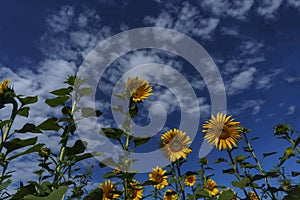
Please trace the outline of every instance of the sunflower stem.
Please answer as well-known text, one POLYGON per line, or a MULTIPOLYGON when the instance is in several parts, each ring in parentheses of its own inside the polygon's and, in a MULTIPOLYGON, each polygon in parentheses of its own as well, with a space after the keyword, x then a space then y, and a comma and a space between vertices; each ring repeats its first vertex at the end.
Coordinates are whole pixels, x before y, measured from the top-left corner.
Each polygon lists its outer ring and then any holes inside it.
MULTIPOLYGON (((257 165, 261 174, 261 175, 265 176, 265 174, 262 168, 261 164, 258 160, 253 148, 252 147, 252 146, 249 141, 246 135, 247 134, 243 132, 243 135, 248 147, 250 152, 251 152, 251 154, 257 165)), ((265 177, 264 180, 266 183, 268 187, 269 192, 270 191, 272 198, 272 199, 276 199, 275 195, 270 189, 271 187, 269 181, 267 177, 265 177)))
POLYGON ((154 199, 157 200, 158 198, 157 190, 158 189, 154 188, 154 199))
POLYGON ((180 189, 182 196, 183 200, 185 200, 185 192, 184 187, 182 181, 181 172, 180 168, 180 164, 179 160, 177 160, 176 165, 179 179, 180 189))
POLYGON ((175 164, 176 163, 172 162, 172 174, 174 178, 175 180, 176 178, 175 185, 175 186, 177 194, 179 194, 179 190, 177 178, 175 168, 175 164))
MULTIPOLYGON (((227 149, 227 152, 231 161, 231 165, 233 168, 235 172, 235 176, 237 177, 238 181, 241 181, 241 179, 237 165, 232 156, 231 151, 232 150, 227 149)), ((246 197, 249 198, 249 197, 246 190, 243 188, 243 191, 246 197)))

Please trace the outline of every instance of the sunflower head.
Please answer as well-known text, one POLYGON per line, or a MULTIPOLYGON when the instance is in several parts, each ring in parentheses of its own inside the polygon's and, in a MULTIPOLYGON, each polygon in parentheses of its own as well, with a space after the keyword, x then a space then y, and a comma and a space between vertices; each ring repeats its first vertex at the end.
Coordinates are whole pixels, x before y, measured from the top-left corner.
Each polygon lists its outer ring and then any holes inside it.
POLYGON ((220 150, 222 150, 231 149, 234 145, 235 147, 237 146, 237 142, 240 138, 241 140, 241 135, 240 135, 242 131, 240 127, 240 122, 236 122, 232 117, 233 116, 228 116, 225 114, 218 113, 216 117, 212 114, 212 119, 208 120, 206 120, 206 122, 203 126, 203 131, 201 131, 207 134, 204 137, 209 143, 213 145, 220 150))
POLYGON ((157 167, 153 169, 151 173, 149 175, 149 179, 152 181, 156 182, 158 184, 154 185, 155 188, 161 190, 159 189, 164 189, 168 184, 168 177, 165 175, 166 171, 161 168, 157 166, 157 167))
POLYGON ((207 179, 204 186, 204 190, 205 190, 210 194, 208 195, 215 196, 218 192, 218 190, 217 185, 214 180, 210 179, 207 179))
POLYGON ((165 191, 164 196, 164 200, 177 200, 178 198, 178 194, 174 191, 170 189, 169 189, 165 191))
POLYGON ((192 187, 196 182, 196 176, 194 175, 190 175, 186 177, 184 182, 186 183, 184 184, 190 187, 192 187))
POLYGON ((143 188, 141 184, 137 181, 136 180, 132 180, 130 183, 130 185, 128 189, 128 194, 130 198, 130 199, 135 200, 139 200, 143 198, 143 188))
POLYGON ((127 96, 128 94, 132 100, 132 101, 136 102, 140 102, 145 99, 152 95, 152 88, 149 83, 149 82, 140 78, 136 77, 132 78, 128 78, 127 82, 125 84, 126 92, 127 96))
POLYGON ((250 200, 259 200, 258 196, 252 191, 251 192, 250 191, 248 195, 250 200))
POLYGON ((186 135, 186 132, 184 132, 175 128, 170 130, 164 133, 161 137, 162 141, 160 145, 165 156, 168 157, 171 162, 175 162, 175 161, 180 159, 181 158, 186 158, 188 154, 192 152, 191 148, 189 148, 190 143, 191 145, 191 140, 189 136, 186 135))
POLYGON ((9 86, 8 88, 10 81, 9 79, 5 79, 4 81, 0 83, 0 95, 3 95, 7 90, 8 92, 9 86))
POLYGON ((112 184, 110 180, 109 180, 105 181, 106 182, 100 184, 101 187, 103 192, 103 200, 109 200, 114 199, 119 197, 119 194, 115 193, 117 192, 116 187, 112 184))

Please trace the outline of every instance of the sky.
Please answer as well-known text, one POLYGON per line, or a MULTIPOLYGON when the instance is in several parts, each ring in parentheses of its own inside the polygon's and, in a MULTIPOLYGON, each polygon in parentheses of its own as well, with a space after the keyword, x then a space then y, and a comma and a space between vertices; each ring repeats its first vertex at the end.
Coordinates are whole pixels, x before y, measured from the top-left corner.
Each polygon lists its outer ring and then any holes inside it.
MULTIPOLYGON (((145 27, 160 27, 174 30, 184 34, 199 43, 213 60, 221 76, 225 88, 227 113, 232 115, 251 131, 250 135, 254 137, 258 136, 262 139, 255 142, 254 147, 259 152, 281 151, 287 146, 285 142, 274 139, 273 128, 278 123, 289 123, 294 128, 299 130, 300 119, 298 93, 300 86, 300 37, 300 0, 243 0, 234 2, 227 0, 168 1, 156 0, 147 1, 129 0, 122 1, 110 0, 94 0, 86 1, 70 0, 62 1, 54 0, 40 1, 36 0, 20 1, 13 0, 0 3, 0 80, 10 78, 16 92, 31 96, 39 94, 39 103, 33 105, 29 120, 20 118, 16 124, 16 128, 26 122, 40 123, 48 117, 59 114, 45 105, 44 100, 50 96, 49 92, 64 86, 63 83, 68 76, 76 73, 91 51, 101 42, 114 35, 131 29, 145 27)), ((187 98, 177 92, 183 87, 172 72, 161 71, 157 83, 153 83, 154 90, 152 95, 141 110, 146 117, 135 121, 137 125, 145 126, 150 123, 152 117, 167 117, 164 123, 151 140, 152 144, 159 142, 159 137, 164 131, 178 126, 180 122, 180 109, 190 110, 187 117, 190 123, 199 125, 198 133, 193 140, 192 148, 191 163, 185 170, 197 169, 198 152, 202 143, 201 126, 204 120, 210 117, 212 105, 209 92, 203 78, 183 57, 157 49, 143 49, 133 51, 119 57, 106 68, 97 88, 97 107, 105 113, 100 119, 101 126, 116 126, 110 107, 113 90, 116 83, 126 80, 127 77, 140 74, 146 78, 153 79, 153 64, 147 67, 148 63, 156 63, 170 67, 183 76, 196 93, 201 116, 195 116, 190 106, 193 99, 187 98), (162 83, 168 82, 174 86, 174 91, 168 90, 162 83), (145 71, 129 71, 135 67, 139 67, 145 71), (179 104, 178 98, 183 98, 183 105, 179 104), (160 107, 152 107, 159 103, 160 107)), ((28 160, 19 160, 12 166, 17 170, 14 180, 28 180, 30 175, 22 176, 24 171, 29 172, 36 165, 28 160)), ((59 140, 59 136, 54 134, 45 134, 40 137, 41 142, 46 141, 48 146, 55 147, 55 142, 59 140)), ((213 149, 207 156, 212 163, 215 157, 225 156, 225 153, 213 149)), ((7 118, 9 109, 3 109, 0 115, 7 118)), ((146 151, 155 150, 155 145, 148 145, 146 151)), ((217 177, 217 181, 226 184, 226 179, 217 177)), ((265 167, 272 167, 272 162, 266 162, 265 167)), ((93 186, 98 185, 96 179, 93 186)))

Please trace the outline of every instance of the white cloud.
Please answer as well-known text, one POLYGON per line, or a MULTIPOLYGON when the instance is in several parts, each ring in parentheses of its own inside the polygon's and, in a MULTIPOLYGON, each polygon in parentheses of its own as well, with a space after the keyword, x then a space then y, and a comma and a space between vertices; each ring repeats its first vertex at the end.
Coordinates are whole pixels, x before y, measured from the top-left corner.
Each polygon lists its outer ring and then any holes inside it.
POLYGON ((252 115, 255 115, 259 113, 262 107, 262 105, 266 102, 262 100, 256 100, 250 99, 252 100, 246 100, 241 103, 237 104, 234 108, 229 109, 230 111, 230 113, 237 114, 239 114, 243 112, 249 112, 249 109, 252 115))
POLYGON ((174 9, 172 14, 169 10, 165 10, 160 13, 158 17, 153 17, 149 16, 145 17, 145 23, 148 24, 159 27, 174 29, 178 31, 182 32, 188 35, 200 37, 205 38, 210 38, 212 33, 217 27, 220 22, 218 18, 204 18, 201 14, 200 9, 190 3, 186 1, 181 3, 183 4, 177 8, 180 9, 174 9), (171 16, 177 16, 175 18, 171 16))
POLYGON ((227 0, 205 0, 203 1, 199 1, 204 10, 208 10, 213 14, 219 16, 233 17, 239 19, 244 19, 245 16, 249 10, 250 10, 254 3, 254 1, 252 0, 233 1, 227 0))
POLYGON ((296 8, 300 11, 300 1, 298 0, 287 0, 288 4, 293 7, 296 8))
POLYGON ((288 77, 284 77, 284 80, 288 82, 289 83, 295 83, 300 82, 300 76, 286 76, 288 77))
POLYGON ((70 6, 63 6, 59 12, 49 16, 46 21, 47 21, 49 28, 54 32, 62 32, 67 30, 71 24, 73 16, 74 16, 74 11, 72 7, 70 6))
POLYGON ((266 18, 274 18, 277 13, 277 11, 280 7, 283 1, 284 0, 265 0, 263 1, 259 1, 260 3, 259 7, 257 9, 257 13, 260 15, 265 17, 266 18))
POLYGON ((227 92, 230 96, 231 95, 239 93, 248 88, 253 84, 254 76, 257 70, 253 67, 250 68, 236 75, 227 83, 227 88, 226 86, 227 92))
POLYGON ((286 115, 290 115, 294 114, 296 110, 296 106, 292 105, 291 104, 288 108, 286 115))
POLYGON ((278 75, 283 71, 279 69, 278 69, 268 74, 260 73, 258 74, 260 74, 256 79, 256 87, 257 89, 261 89, 265 90, 268 89, 273 86, 272 80, 278 75))

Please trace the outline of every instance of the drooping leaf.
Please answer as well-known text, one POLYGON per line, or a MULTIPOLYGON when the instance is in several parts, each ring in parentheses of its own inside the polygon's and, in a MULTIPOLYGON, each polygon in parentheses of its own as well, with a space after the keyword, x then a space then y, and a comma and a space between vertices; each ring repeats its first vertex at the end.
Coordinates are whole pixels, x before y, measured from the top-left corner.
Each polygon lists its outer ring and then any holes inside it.
POLYGON ((69 156, 70 156, 82 153, 85 151, 87 144, 87 142, 81 140, 77 140, 73 146, 71 147, 66 147, 66 155, 69 156))
POLYGON ((99 164, 100 167, 103 168, 107 166, 116 166, 116 164, 112 158, 105 158, 107 159, 103 159, 99 164))
POLYGON ((0 185, 0 191, 1 191, 6 188, 6 187, 12 183, 12 179, 11 181, 10 179, 6 181, 1 184, 0 185))
POLYGON ((29 114, 29 112, 30 108, 28 107, 24 107, 20 109, 19 109, 17 113, 18 115, 28 118, 29 114))
POLYGON ((0 128, 2 128, 8 124, 12 122, 12 120, 3 120, 5 121, 0 121, 0 128))
POLYGON ((300 199, 300 187, 295 187, 297 188, 292 188, 292 189, 288 191, 288 193, 284 198, 284 200, 296 200, 300 199))
POLYGON ((19 149, 27 146, 34 145, 36 143, 37 139, 37 137, 33 137, 35 138, 24 139, 24 140, 17 138, 15 138, 11 140, 4 143, 4 146, 7 150, 7 154, 8 154, 13 151, 17 149, 19 149))
POLYGON ((145 181, 143 184, 142 182, 142 186, 156 185, 159 184, 157 182, 149 180, 145 181))
POLYGON ((236 171, 232 168, 228 168, 230 169, 222 170, 223 173, 230 174, 234 174, 235 172, 236 171))
POLYGON ((195 194, 200 196, 201 197, 208 197, 209 195, 209 193, 205 190, 201 188, 197 188, 199 189, 196 189, 195 194))
POLYGON ((92 94, 93 92, 92 88, 81 88, 77 90, 79 91, 77 92, 81 95, 79 96, 87 96, 92 94))
POLYGON ((251 180, 247 177, 244 178, 240 181, 233 181, 231 182, 234 187, 237 187, 241 189, 244 189, 250 181, 251 180))
POLYGON ((292 176, 295 177, 300 175, 300 172, 292 171, 292 176))
POLYGON ((252 140, 252 141, 260 139, 260 137, 254 137, 250 139, 252 140))
POLYGON ((18 133, 24 133, 28 132, 35 133, 42 133, 41 131, 37 129, 37 128, 34 124, 28 123, 27 123, 20 129, 15 131, 18 133))
POLYGON ((133 139, 135 146, 136 147, 137 147, 146 143, 152 138, 150 137, 134 137, 133 139))
POLYGON ((49 92, 57 96, 64 96, 68 95, 72 92, 73 88, 71 87, 67 87, 69 88, 63 88, 56 90, 55 90, 51 92, 49 92))
POLYGON ((224 191, 220 194, 218 199, 221 200, 230 200, 234 198, 235 196, 234 192, 231 190, 228 190, 224 191))
POLYGON ((103 178, 108 179, 112 178, 117 177, 117 174, 116 174, 112 172, 109 172, 105 174, 104 173, 103 178))
POLYGON ((33 183, 31 183, 27 185, 22 187, 19 189, 18 190, 12 197, 11 200, 17 200, 24 199, 24 195, 25 196, 29 194, 34 194, 36 191, 35 184, 33 183))
POLYGON ((104 154, 100 152, 94 152, 92 153, 86 153, 82 155, 77 155, 73 157, 74 161, 77 162, 90 158, 94 157, 101 156, 104 154))
POLYGON ((102 128, 102 132, 100 132, 106 136, 106 137, 111 138, 116 140, 120 140, 121 137, 124 133, 124 131, 120 129, 114 128, 102 128))
POLYGON ((103 192, 101 188, 96 188, 98 189, 93 190, 89 193, 88 194, 83 200, 92 200, 103 199, 103 192))
POLYGON ((20 152, 8 158, 8 160, 12 160, 20 156, 21 156, 32 153, 37 152, 41 151, 39 150, 45 145, 43 144, 38 144, 34 145, 33 147, 31 147, 28 149, 22 152, 20 152))
POLYGON ((36 96, 31 96, 23 98, 20 97, 18 98, 22 104, 22 106, 24 106, 30 104, 36 103, 38 101, 38 97, 36 96))
POLYGON ((51 117, 53 118, 49 118, 43 122, 39 125, 37 127, 38 129, 45 130, 51 130, 58 131, 61 127, 57 124, 58 122, 57 118, 51 117))
POLYGON ((251 156, 247 156, 239 155, 240 156, 236 156, 234 159, 235 161, 239 163, 244 161, 245 160, 251 156))
POLYGON ((48 99, 45 101, 48 105, 52 107, 56 107, 60 105, 64 105, 65 102, 69 100, 70 97, 68 96, 60 96, 52 99, 48 99))
POLYGON ((82 110, 82 117, 89 117, 93 116, 98 117, 103 113, 99 110, 96 110, 92 108, 88 107, 83 107, 82 110))
POLYGON ((273 155, 279 152, 271 152, 269 153, 263 153, 263 158, 273 155))
POLYGON ((57 189, 54 189, 48 196, 44 197, 39 197, 29 194, 31 195, 26 195, 24 198, 24 200, 60 200, 67 191, 68 190, 68 186, 61 186, 57 189))

